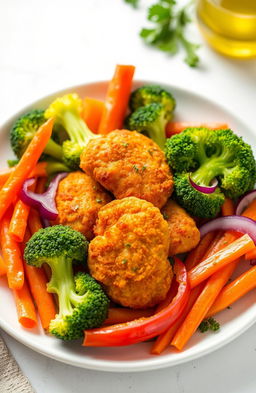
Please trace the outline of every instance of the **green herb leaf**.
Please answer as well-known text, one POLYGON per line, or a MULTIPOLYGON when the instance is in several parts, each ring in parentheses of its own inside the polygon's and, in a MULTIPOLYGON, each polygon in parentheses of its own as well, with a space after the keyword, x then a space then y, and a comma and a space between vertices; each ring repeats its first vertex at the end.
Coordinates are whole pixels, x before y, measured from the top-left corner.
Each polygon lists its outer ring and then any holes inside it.
POLYGON ((191 67, 197 67, 199 60, 199 58, 196 52, 199 47, 199 45, 192 43, 186 38, 185 31, 187 24, 191 23, 191 19, 189 14, 188 7, 190 3, 186 6, 180 9, 177 8, 177 2, 174 0, 158 0, 158 2, 150 7, 149 6, 147 19, 153 23, 153 28, 143 28, 140 33, 141 38, 145 41, 145 43, 153 46, 171 55, 176 54, 180 48, 183 48, 186 54, 184 61, 191 67))
POLYGON ((218 331, 220 328, 220 324, 212 317, 209 318, 202 321, 198 328, 202 334, 203 333, 206 332, 210 330, 214 331, 218 331))
POLYGON ((132 7, 137 8, 138 8, 139 2, 139 0, 126 0, 124 1, 132 6, 132 7))

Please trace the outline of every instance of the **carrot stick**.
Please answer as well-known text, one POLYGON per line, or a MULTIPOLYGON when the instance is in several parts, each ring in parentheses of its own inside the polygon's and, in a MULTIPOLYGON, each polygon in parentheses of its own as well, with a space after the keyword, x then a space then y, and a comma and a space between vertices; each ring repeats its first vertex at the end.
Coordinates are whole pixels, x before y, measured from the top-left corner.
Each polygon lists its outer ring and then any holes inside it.
POLYGON ((1 246, 4 262, 6 266, 6 270, 9 288, 14 289, 21 289, 24 283, 24 273, 23 264, 22 260, 21 253, 18 243, 10 236, 9 232, 9 228, 11 215, 9 210, 5 215, 2 221, 1 230, 1 246))
POLYGON ((30 212, 28 220, 28 226, 31 233, 32 235, 41 229, 42 229, 42 225, 41 220, 39 214, 35 209, 31 209, 30 212))
MULTIPOLYGON (((18 200, 15 205, 13 214, 11 220, 9 229, 9 233, 13 238, 14 240, 18 242, 22 242, 23 241, 27 225, 28 218, 30 210, 30 206, 27 205, 19 199, 18 200)), ((34 192, 35 191, 36 183, 34 183, 30 188, 30 190, 34 192)))
POLYGON ((93 98, 86 97, 83 101, 83 110, 81 114, 82 117, 88 126, 90 130, 91 130, 95 133, 98 133, 98 129, 100 124, 104 108, 104 102, 101 101, 93 98))
POLYGON ((254 200, 253 200, 250 204, 245 210, 242 214, 242 216, 244 216, 253 219, 251 220, 256 220, 256 199, 254 200))
POLYGON ((18 320, 21 325, 26 328, 32 328, 36 326, 37 322, 35 307, 30 294, 26 281, 24 281, 24 284, 22 288, 18 290, 14 290, 13 292, 17 310, 18 320))
POLYGON ((144 317, 148 317, 154 314, 154 309, 147 309, 139 310, 124 308, 110 308, 108 312, 108 318, 104 321, 104 325, 111 325, 115 324, 128 322, 137 319, 144 317))
POLYGON ((254 243, 250 237, 246 234, 241 237, 213 255, 209 257, 196 266, 188 272, 188 277, 191 288, 193 288, 227 265, 233 262, 247 252, 251 250, 255 247, 254 243))
POLYGON ((197 122, 171 122, 167 124, 166 131, 166 135, 168 138, 176 134, 178 134, 185 130, 186 128, 193 127, 205 127, 211 129, 225 129, 229 127, 226 123, 221 123, 207 122, 203 123, 197 122))
POLYGON ((191 309, 203 288, 203 284, 202 284, 193 289, 190 293, 188 302, 181 316, 167 331, 160 335, 154 343, 152 347, 151 352, 153 354, 157 354, 157 355, 163 352, 167 347, 170 343, 175 334, 185 319, 187 315, 191 309))
POLYGON ((2 257, 0 255, 0 276, 2 276, 6 275, 7 270, 6 267, 6 266, 2 257))
POLYGON ((46 178, 48 177, 40 177, 37 182, 36 185, 36 193, 40 194, 44 192, 45 192, 46 184, 48 179, 46 178))
POLYGON ((254 266, 245 272, 223 288, 216 300, 212 306, 209 310, 206 316, 207 317, 214 315, 219 312, 226 308, 243 296, 248 292, 256 287, 256 266, 254 266))
POLYGON ((226 197, 224 203, 221 208, 222 211, 222 215, 225 216, 233 215, 235 214, 235 210, 234 203, 231 199, 227 198, 226 197))
POLYGON ((190 252, 186 258, 185 263, 185 265, 188 271, 190 270, 197 265, 201 261, 216 235, 215 232, 210 232, 204 236, 200 241, 198 245, 192 250, 190 252))
MULTIPOLYGON (((43 268, 38 268, 28 265, 24 260, 24 266, 31 293, 35 302, 43 329, 48 329, 51 320, 55 318, 56 313, 56 309, 53 296, 51 293, 47 292, 47 285, 48 279, 45 272, 43 268)), ((30 237, 29 231, 27 229, 24 240, 25 241, 22 246, 24 251, 26 244, 30 237)))
POLYGON ((248 260, 252 260, 256 259, 256 246, 254 249, 247 253, 246 252, 245 259, 248 260))
POLYGON ((132 85, 132 81, 135 69, 135 67, 131 65, 117 65, 115 71, 114 75, 112 79, 109 84, 104 107, 101 120, 99 127, 99 134, 106 134, 113 130, 122 128, 126 112, 132 85))
POLYGON ((194 333, 204 318, 217 297, 219 293, 230 277, 236 267, 237 263, 233 263, 235 264, 230 264, 210 277, 201 293, 192 307, 191 311, 190 311, 182 324, 175 335, 171 343, 171 345, 175 346, 178 350, 182 350, 183 348, 194 333))
POLYGON ((17 195, 21 188, 24 182, 35 167, 47 143, 51 136, 53 124, 53 119, 50 119, 40 127, 38 131, 34 136, 27 148, 21 159, 2 188, 0 194, 0 221, 3 216, 17 195))

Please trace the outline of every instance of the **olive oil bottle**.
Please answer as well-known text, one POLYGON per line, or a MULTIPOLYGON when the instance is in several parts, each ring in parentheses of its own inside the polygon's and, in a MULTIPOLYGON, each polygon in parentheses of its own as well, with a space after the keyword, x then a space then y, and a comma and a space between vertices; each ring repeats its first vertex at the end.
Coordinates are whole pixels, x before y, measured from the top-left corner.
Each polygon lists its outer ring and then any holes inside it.
POLYGON ((245 58, 256 57, 256 0, 197 0, 197 14, 199 26, 202 33, 205 38, 213 48, 223 54, 234 57, 241 58, 245 58))

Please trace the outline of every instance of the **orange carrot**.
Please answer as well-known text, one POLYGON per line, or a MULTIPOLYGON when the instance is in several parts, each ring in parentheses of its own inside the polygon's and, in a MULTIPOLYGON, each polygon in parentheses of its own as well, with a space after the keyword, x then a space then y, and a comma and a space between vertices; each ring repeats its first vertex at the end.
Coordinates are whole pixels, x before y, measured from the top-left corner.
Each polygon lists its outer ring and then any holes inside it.
POLYGON ((88 126, 90 130, 91 130, 95 133, 98 133, 98 130, 102 116, 104 108, 104 102, 101 101, 93 98, 86 97, 83 101, 83 110, 81 114, 82 117, 88 126))
POLYGON ((224 203, 221 208, 222 211, 222 215, 225 216, 233 215, 235 214, 235 210, 234 203, 231 199, 227 198, 226 197, 224 203))
POLYGON ((30 212, 28 220, 28 226, 31 233, 32 235, 41 229, 42 229, 42 225, 41 220, 39 214, 35 209, 31 209, 30 212))
POLYGON ((184 321, 176 333, 171 343, 171 345, 175 346, 178 350, 182 350, 183 348, 194 333, 204 318, 217 297, 219 293, 230 277, 236 267, 237 263, 227 265, 224 269, 223 269, 212 275, 205 285, 202 291, 186 317, 184 321))
POLYGON ((242 214, 244 216, 253 219, 251 220, 256 220, 256 199, 252 201, 249 205, 244 211, 242 214))
POLYGON ((35 167, 47 143, 51 136, 53 124, 53 119, 50 119, 40 127, 38 131, 34 136, 23 155, 21 159, 2 188, 0 192, 0 221, 8 208, 10 206, 20 190, 24 182, 35 167))
POLYGON ((216 235, 215 232, 210 232, 204 236, 200 241, 198 245, 192 250, 190 252, 186 258, 185 260, 185 264, 188 271, 197 265, 201 261, 216 235))
POLYGON ((147 309, 139 310, 124 308, 110 308, 108 312, 108 318, 104 321, 104 325, 110 325, 128 322, 136 319, 144 317, 148 317, 154 314, 154 309, 151 308, 147 309))
POLYGON ((2 220, 1 227, 1 246, 4 262, 6 266, 6 270, 9 288, 14 289, 21 289, 24 283, 24 273, 23 264, 22 260, 21 253, 18 243, 10 236, 9 232, 9 228, 11 217, 11 213, 9 210, 5 215, 2 220))
POLYGON ((36 185, 36 193, 40 194, 44 192, 45 192, 46 184, 48 179, 46 178, 48 177, 40 177, 37 182, 36 185))
POLYGON ((2 276, 6 275, 7 270, 6 267, 6 266, 2 257, 0 255, 0 276, 2 276))
MULTIPOLYGON (((22 242, 23 241, 27 225, 28 218, 30 210, 30 206, 27 205, 19 199, 18 200, 15 205, 13 214, 11 220, 9 229, 9 233, 13 238, 14 240, 18 242, 22 242)), ((34 183, 30 188, 30 190, 34 192, 35 190, 36 183, 34 183)))
POLYGON ((101 134, 106 134, 113 130, 122 128, 127 108, 132 85, 132 81, 135 69, 135 67, 131 65, 117 65, 115 71, 114 75, 111 81, 110 81, 107 93, 103 112, 98 132, 101 134))
POLYGON ((256 259, 256 246, 254 249, 247 253, 246 252, 245 259, 248 260, 252 260, 256 259))
POLYGON ((152 347, 151 352, 153 354, 159 354, 163 352, 167 347, 170 343, 175 334, 185 319, 195 302, 202 290, 203 286, 204 285, 199 285, 190 292, 188 302, 180 318, 165 332, 157 338, 152 347))
POLYGON ((14 290, 13 292, 17 310, 18 320, 21 325, 26 328, 32 328, 36 326, 37 322, 35 307, 30 294, 26 281, 24 281, 24 284, 22 288, 18 290, 14 290))
POLYGON ((214 315, 219 312, 226 308, 243 296, 248 292, 256 287, 256 266, 254 266, 245 272, 223 288, 219 294, 216 300, 212 306, 209 310, 206 316, 207 317, 214 315))
MULTIPOLYGON (((48 280, 45 272, 43 268, 38 268, 28 265, 24 260, 24 265, 27 279, 29 284, 30 290, 36 305, 42 326, 44 329, 48 329, 51 320, 55 318, 56 313, 56 309, 53 296, 51 293, 47 292, 47 284, 48 280)), ((29 231, 27 230, 25 235, 24 242, 22 246, 23 252, 26 244, 30 237, 29 231)))
POLYGON ((171 122, 167 124, 166 131, 166 135, 168 138, 176 134, 180 133, 187 128, 192 127, 205 127, 211 129, 225 129, 229 126, 225 123, 220 123, 208 122, 202 123, 198 122, 194 122, 190 121, 192 122, 171 122))
POLYGON ((255 247, 254 243, 250 237, 246 234, 241 237, 213 255, 209 257, 196 266, 188 272, 188 277, 191 288, 193 288, 227 265, 233 262, 247 252, 251 250, 255 247))

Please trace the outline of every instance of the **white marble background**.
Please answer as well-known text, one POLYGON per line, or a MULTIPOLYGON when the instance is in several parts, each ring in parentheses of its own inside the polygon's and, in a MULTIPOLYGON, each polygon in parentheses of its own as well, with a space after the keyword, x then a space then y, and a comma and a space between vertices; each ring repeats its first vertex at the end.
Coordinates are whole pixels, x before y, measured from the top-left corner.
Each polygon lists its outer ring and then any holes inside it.
MULTIPOLYGON (((138 32, 145 23, 145 9, 135 12, 121 0, 46 0, 42 1, 30 0, 0 0, 0 123, 23 106, 36 99, 55 90, 72 85, 111 77, 116 63, 131 63, 137 66, 136 77, 143 79, 155 79, 203 93, 232 110, 251 126, 255 127, 256 75, 256 62, 233 60, 222 57, 212 51, 203 43, 200 53, 201 64, 198 69, 191 69, 182 62, 182 55, 172 58, 144 46, 138 36, 138 32)), ((139 373, 121 374, 89 371, 62 364, 33 352, 3 333, 4 339, 37 393, 78 393, 88 391, 92 393, 128 392, 163 393, 254 393, 256 389, 256 331, 254 326, 232 343, 212 354, 201 359, 179 366, 162 370, 139 373)), ((191 28, 191 37, 200 42, 201 38, 195 28, 191 28)), ((143 0, 142 6, 150 5, 150 0, 143 0)))

